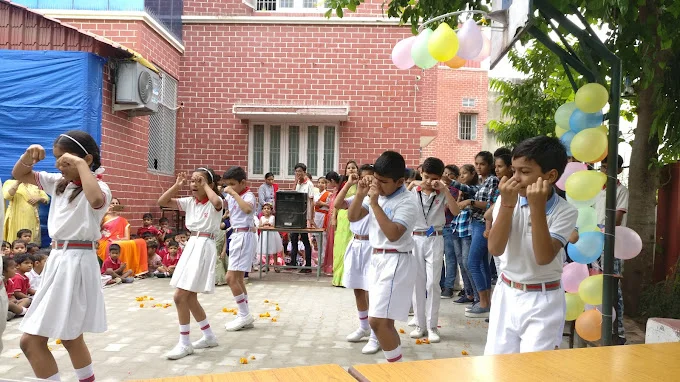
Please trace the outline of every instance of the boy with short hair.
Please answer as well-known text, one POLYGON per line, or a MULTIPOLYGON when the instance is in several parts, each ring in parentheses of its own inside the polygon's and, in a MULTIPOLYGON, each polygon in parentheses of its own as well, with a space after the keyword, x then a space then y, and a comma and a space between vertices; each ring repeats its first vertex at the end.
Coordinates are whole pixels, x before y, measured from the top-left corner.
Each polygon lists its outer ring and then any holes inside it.
POLYGON ((179 247, 178 243, 172 240, 166 244, 167 253, 163 260, 163 264, 170 276, 173 274, 179 260, 180 256, 179 251, 179 247))
MULTIPOLYGON (((445 210, 445 224, 443 229, 444 251, 444 262, 440 279, 440 286, 442 290, 440 297, 446 299, 453 298, 453 292, 454 286, 458 272, 458 265, 455 251, 454 232, 455 219, 457 215, 453 215, 448 207, 445 210)), ((447 186, 449 191, 456 201, 460 194, 459 190, 451 185, 452 181, 458 179, 460 175, 460 169, 455 165, 446 165, 441 179, 447 186)), ((465 271, 461 268, 461 274, 465 271)))
POLYGON ((8 303, 8 311, 0 311, 3 316, 0 320, 1 321, 9 320, 17 316, 22 316, 26 314, 32 299, 26 298, 20 300, 15 297, 15 288, 13 278, 16 273, 16 262, 11 258, 3 256, 2 259, 2 275, 4 288, 0 288, 0 291, 5 291, 8 303))
POLYGON ((21 300, 25 298, 29 298, 35 294, 36 290, 30 287, 30 281, 27 275, 32 269, 33 263, 28 253, 24 253, 13 256, 16 264, 17 264, 17 271, 13 278, 14 286, 15 289, 14 294, 17 300, 21 300))
POLYGON ((369 277, 369 323, 376 335, 388 362, 398 362, 402 357, 399 335, 394 326, 394 320, 407 321, 410 304, 408 296, 412 295, 415 282, 415 270, 412 252, 415 246, 412 234, 418 209, 416 200, 404 187, 405 163, 404 159, 399 153, 392 151, 385 151, 374 163, 374 175, 365 177, 358 182, 356 195, 348 210, 348 218, 350 222, 356 222, 369 215, 369 240, 373 252, 369 277))
POLYGON ((101 269, 101 275, 110 275, 115 282, 125 282, 129 283, 134 281, 132 270, 126 270, 126 264, 121 262, 119 258, 121 247, 117 244, 111 244, 109 247, 109 256, 103 263, 101 269))
POLYGON ((29 279, 31 288, 38 291, 40 287, 42 279, 42 272, 49 255, 51 249, 45 249, 38 251, 38 253, 30 255, 30 258, 33 263, 33 267, 27 275, 29 279))
POLYGON ((26 253, 27 247, 27 245, 25 241, 19 239, 12 242, 12 255, 15 256, 21 254, 26 253))
MULTIPOLYGON (((307 194, 308 199, 307 208, 307 227, 310 228, 315 227, 313 218, 314 216, 314 198, 315 192, 313 183, 307 176, 307 166, 302 163, 298 163, 294 166, 296 183, 295 186, 295 191, 307 194)), ((311 266, 312 248, 310 242, 308 233, 291 233, 289 235, 292 248, 297 248, 299 239, 304 244, 305 252, 305 262, 307 266, 311 266)), ((301 269, 298 273, 312 273, 312 269, 301 269)), ((291 256, 292 265, 295 265, 295 258, 291 256)))
POLYGON ((416 273, 416 277, 412 300, 416 328, 410 334, 410 338, 420 338, 427 335, 429 342, 436 343, 441 341, 438 330, 438 318, 441 295, 440 283, 444 254, 443 228, 446 222, 445 210, 448 209, 455 217, 460 211, 457 201, 448 188, 448 184, 441 180, 445 165, 439 158, 429 157, 422 164, 422 180, 419 185, 411 191, 418 204, 418 211, 413 218, 415 222, 413 237, 415 243, 414 254, 416 273))
POLYGON ((160 231, 153 225, 153 215, 150 213, 145 213, 143 216, 143 226, 138 229, 137 234, 139 237, 143 237, 144 232, 150 232, 154 237, 158 237, 160 235, 160 231))
POLYGON ((28 229, 22 229, 17 232, 17 240, 21 240, 25 242, 26 243, 30 243, 32 240, 32 231, 28 229))
POLYGON ((1 246, 1 250, 2 252, 0 255, 1 256, 5 256, 10 257, 12 253, 12 247, 11 243, 7 242, 8 241, 3 241, 1 246))
POLYGON ((244 274, 252 269, 253 259, 255 255, 257 239, 254 226, 256 209, 256 198, 247 185, 247 175, 244 169, 240 167, 232 167, 222 176, 226 186, 224 191, 228 195, 225 199, 230 216, 232 231, 229 244, 229 258, 227 276, 227 281, 238 307, 237 318, 225 325, 226 331, 235 331, 253 327, 254 318, 249 310, 247 292, 244 278, 244 274))
POLYGON ((561 286, 562 264, 565 245, 576 224, 577 210, 556 193, 553 186, 562 174, 567 163, 566 149, 558 139, 545 136, 539 136, 522 141, 512 152, 512 166, 516 170, 512 178, 503 177, 499 185, 500 195, 495 204, 493 212, 493 224, 489 236, 488 246, 490 255, 501 256, 499 281, 492 298, 485 355, 552 350, 559 347, 565 320, 566 310, 564 291, 561 286))
MULTIPOLYGON (((617 279, 617 301, 615 302, 616 318, 616 325, 613 326, 614 344, 622 345, 626 343, 625 332, 623 324, 624 305, 620 279, 617 279)), ((616 205, 615 226, 627 226, 627 213, 629 198, 629 191, 617 178, 616 193, 616 205)), ((597 214, 598 222, 598 227, 604 231, 606 216, 606 183, 598 195, 594 206, 597 214)), ((614 274, 621 278, 625 261, 614 257, 614 274)), ((607 174, 608 166, 608 157, 601 161, 600 171, 607 174)), ((617 166, 619 175, 623 170, 623 157, 618 155, 617 166)))
POLYGON ((159 245, 156 240, 150 240, 146 242, 147 246, 147 250, 148 272, 149 276, 161 278, 169 277, 169 272, 165 268, 162 263, 162 259, 157 253, 159 245))

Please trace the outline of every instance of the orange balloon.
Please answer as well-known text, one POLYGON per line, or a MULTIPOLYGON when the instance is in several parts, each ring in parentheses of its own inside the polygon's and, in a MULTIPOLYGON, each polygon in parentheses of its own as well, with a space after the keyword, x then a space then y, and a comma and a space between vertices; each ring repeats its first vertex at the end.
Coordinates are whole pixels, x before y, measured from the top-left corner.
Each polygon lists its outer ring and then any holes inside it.
POLYGON ((607 157, 608 153, 608 149, 606 150, 605 151, 602 156, 594 161, 594 163, 600 162, 607 157))
POLYGON ((597 341, 601 338, 602 332, 601 325, 602 327, 602 314, 596 309, 590 309, 592 310, 587 310, 580 314, 576 320, 575 327, 577 334, 582 338, 588 341, 597 341))
POLYGON ((454 58, 446 62, 444 64, 453 69, 457 69, 463 67, 467 61, 457 56, 454 57, 454 58))

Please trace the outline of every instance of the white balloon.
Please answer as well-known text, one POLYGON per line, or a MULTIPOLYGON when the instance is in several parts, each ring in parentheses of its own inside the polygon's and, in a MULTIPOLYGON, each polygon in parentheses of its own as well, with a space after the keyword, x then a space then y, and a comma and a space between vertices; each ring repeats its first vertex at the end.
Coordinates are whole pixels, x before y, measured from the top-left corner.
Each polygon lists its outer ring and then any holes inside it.
POLYGON ((484 42, 484 38, 481 30, 474 20, 468 19, 458 31, 457 33, 459 41, 459 49, 456 55, 461 58, 468 60, 473 60, 479 55, 482 50, 484 42))

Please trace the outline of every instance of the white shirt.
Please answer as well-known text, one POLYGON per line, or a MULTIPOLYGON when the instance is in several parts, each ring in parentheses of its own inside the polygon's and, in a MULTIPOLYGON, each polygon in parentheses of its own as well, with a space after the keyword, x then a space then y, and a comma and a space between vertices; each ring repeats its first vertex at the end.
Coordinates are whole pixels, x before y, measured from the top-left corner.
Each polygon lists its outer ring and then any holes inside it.
POLYGON ((25 275, 29 278, 30 288, 36 290, 36 291, 40 288, 42 277, 42 275, 37 273, 33 268, 32 270, 25 275))
POLYGON ((228 194, 225 200, 227 203, 230 216, 230 224, 233 229, 242 228, 254 227, 257 220, 255 216, 256 212, 255 205, 256 207, 256 202, 254 194, 251 192, 249 188, 245 188, 240 195, 241 198, 252 207, 252 211, 250 214, 246 214, 239 206, 235 198, 228 194))
MULTIPOLYGON (((441 192, 433 191, 428 195, 418 186, 411 191, 418 206, 418 211, 415 216, 415 223, 414 230, 421 231, 427 231, 431 226, 437 228, 441 228, 446 224, 445 209, 447 207, 445 194, 441 192)), ((445 192, 449 192, 447 188, 445 192)))
POLYGON ((393 222, 404 226, 406 229, 404 233, 398 240, 393 242, 387 239, 376 219, 373 211, 370 207, 370 200, 368 196, 364 199, 362 206, 369 211, 369 239, 371 246, 375 249, 394 249, 400 252, 408 252, 414 249, 415 243, 412 237, 412 232, 415 225, 415 217, 418 212, 418 206, 412 194, 406 191, 406 188, 402 186, 389 196, 379 196, 378 203, 389 219, 393 222))
POLYGON ((99 180, 98 184, 104 198, 104 203, 99 209, 95 209, 91 206, 82 190, 73 201, 69 202, 70 195, 78 187, 72 182, 67 185, 65 191, 60 194, 56 193, 57 184, 64 178, 60 173, 49 173, 43 172, 34 172, 36 184, 52 198, 48 216, 48 228, 49 236, 54 240, 67 240, 98 241, 101 237, 100 224, 106 213, 112 197, 111 192, 107 184, 99 180))
MULTIPOLYGON (((616 211, 623 211, 624 213, 621 226, 627 226, 627 213, 629 201, 629 192, 627 188, 618 181, 617 180, 616 199, 616 211)), ((602 189, 598 195, 594 206, 597 214, 598 224, 604 226, 606 215, 606 189, 602 189)))
POLYGON ((208 200, 202 202, 198 201, 193 197, 185 197, 177 199, 178 210, 185 211, 185 224, 187 229, 193 232, 202 232, 211 233, 215 235, 220 232, 220 226, 222 215, 222 211, 216 209, 212 203, 208 200))
MULTIPOLYGON (((369 235, 369 215, 367 215, 360 220, 356 222, 350 222, 350 229, 353 234, 358 235, 364 236, 369 235)), ((355 194, 345 199, 346 206, 349 207, 355 198, 355 194)))
MULTIPOLYGON (((539 266, 534 256, 531 225, 530 208, 526 198, 520 196, 513 212, 512 223, 508 241, 504 253, 500 256, 502 273, 512 281, 520 283, 538 283, 555 281, 561 279, 563 264, 565 253, 563 247, 550 264, 539 266)), ((564 247, 575 227, 578 213, 577 209, 553 192, 546 205, 546 217, 550 236, 560 241, 564 247)), ((493 215, 495 225, 502 204, 500 195, 494 206, 493 215)))

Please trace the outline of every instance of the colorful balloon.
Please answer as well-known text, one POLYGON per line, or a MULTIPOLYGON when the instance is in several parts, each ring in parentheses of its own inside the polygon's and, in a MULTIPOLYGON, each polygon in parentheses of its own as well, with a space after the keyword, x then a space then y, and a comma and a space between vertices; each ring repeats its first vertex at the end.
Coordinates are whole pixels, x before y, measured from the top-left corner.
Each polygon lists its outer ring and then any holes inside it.
POLYGON ((575 200, 572 198, 567 194, 567 198, 566 198, 568 202, 578 209, 578 208, 589 207, 593 206, 596 202, 597 196, 588 200, 583 201, 575 200))
POLYGON ((615 231, 615 257, 621 259, 626 260, 631 259, 639 255, 642 250, 642 242, 640 236, 630 228, 622 226, 616 226, 615 231))
POLYGON ((602 305, 603 283, 603 274, 597 274, 599 275, 590 276, 581 282, 578 292, 581 299, 586 303, 592 305, 602 305))
POLYGON ((575 200, 580 201, 586 201, 594 198, 598 195, 605 183, 607 178, 603 172, 586 170, 584 171, 578 171, 572 174, 566 181, 566 191, 568 195, 575 200))
POLYGON ((395 66, 400 69, 408 69, 414 66, 415 64, 411 55, 411 50, 414 43, 416 39, 416 36, 412 36, 398 42, 393 49, 391 56, 393 62, 395 66))
POLYGON ((473 19, 468 19, 457 32, 459 43, 459 48, 457 54, 460 57, 467 60, 471 60, 478 56, 482 50, 484 41, 484 38, 481 30, 473 19))
POLYGON ((571 321, 576 320, 579 316, 584 310, 585 303, 582 301, 577 293, 565 293, 566 307, 566 316, 565 321, 571 321))
MULTIPOLYGON (((562 190, 565 190, 566 186, 565 183, 569 176, 578 171, 587 170, 588 166, 583 163, 577 162, 571 162, 567 164, 563 173, 556 183, 557 187, 562 190)), ((557 130, 562 128, 556 127, 557 130)))
POLYGON ((579 232, 602 232, 598 225, 594 225, 587 225, 589 226, 579 227, 579 232))
POLYGON ((597 260, 601 256, 604 244, 604 235, 599 231, 592 231, 580 232, 579 230, 579 239, 576 244, 568 243, 567 246, 567 252, 570 258, 574 261, 581 264, 589 264, 597 260))
POLYGON ((606 88, 600 84, 596 83, 590 83, 583 86, 576 92, 575 101, 576 106, 582 111, 586 113, 594 113, 602 109, 608 103, 608 93, 606 88))
POLYGON ((569 131, 568 129, 564 129, 557 125, 556 124, 555 130, 555 134, 558 139, 562 137, 565 133, 569 131))
MULTIPOLYGON (((584 310, 588 310, 595 309, 599 311, 602 315, 602 305, 598 305, 596 306, 588 304, 585 304, 584 310)), ((616 312, 615 307, 612 307, 612 322, 615 322, 616 316, 616 312)))
POLYGON ((572 156, 571 147, 571 143, 575 135, 576 134, 572 131, 567 131, 560 139, 566 150, 568 156, 572 156))
POLYGON ((490 51, 491 43, 489 38, 485 36, 483 36, 483 44, 482 49, 477 57, 474 58, 474 61, 482 61, 489 57, 490 53, 490 51))
POLYGON ((569 102, 560 106, 557 110, 555 114, 555 121, 558 126, 569 131, 570 127, 570 123, 569 125, 570 118, 573 112, 576 108, 576 104, 573 102, 569 102))
POLYGON ((453 69, 457 69, 463 67, 467 61, 457 56, 454 57, 454 58, 446 62, 445 61, 445 65, 453 69))
POLYGON ((415 64, 420 68, 425 69, 429 69, 437 64, 437 60, 431 56, 428 50, 428 44, 429 40, 434 32, 428 28, 422 31, 416 38, 412 46, 411 53, 412 58, 415 64))
POLYGON ((571 151, 574 157, 579 161, 592 163, 597 161, 599 158, 603 158, 603 153, 606 157, 607 147, 607 136, 600 129, 590 128, 578 132, 573 138, 571 142, 571 151))
POLYGON ((601 337, 602 315, 596 308, 591 310, 587 310, 580 314, 575 323, 575 328, 578 335, 586 341, 598 341, 601 337))
POLYGON ((433 33, 428 42, 427 48, 430 55, 439 62, 446 62, 455 57, 459 47, 458 37, 448 24, 442 22, 433 33))
POLYGON ((585 113, 577 108, 570 117, 569 122, 569 126, 571 130, 577 133, 585 129, 597 127, 601 125, 603 121, 603 114, 600 110, 594 113, 585 113))
POLYGON ((578 209, 578 213, 577 226, 578 228, 590 226, 596 226, 598 221, 596 212, 594 208, 590 207, 584 207, 578 209))
POLYGON ((587 265, 575 262, 571 262, 564 266, 561 280, 564 290, 571 293, 577 293, 580 283, 589 276, 587 265))

